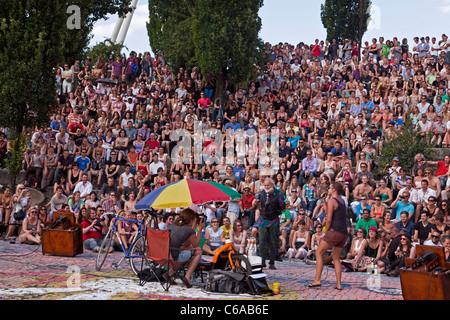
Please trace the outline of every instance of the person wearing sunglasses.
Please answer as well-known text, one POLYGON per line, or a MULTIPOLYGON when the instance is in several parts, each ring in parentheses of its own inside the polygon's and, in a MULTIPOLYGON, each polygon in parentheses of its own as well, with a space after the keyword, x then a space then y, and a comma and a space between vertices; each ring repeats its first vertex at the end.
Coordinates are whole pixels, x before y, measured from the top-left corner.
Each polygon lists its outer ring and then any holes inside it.
POLYGON ((420 214, 420 212, 424 209, 425 205, 429 202, 429 198, 431 197, 435 198, 437 195, 436 191, 430 188, 429 186, 429 182, 426 178, 421 181, 421 188, 418 192, 418 199, 419 203, 416 208, 414 220, 415 224, 419 220, 420 214))
POLYGON ((412 245, 410 235, 405 233, 405 234, 401 235, 400 239, 400 243, 395 253, 396 258, 390 265, 386 271, 386 275, 393 277, 398 277, 399 273, 399 268, 404 267, 406 258, 410 258, 412 259, 416 257, 416 248, 412 245))
POLYGON ((41 225, 38 218, 38 209, 35 205, 34 207, 29 208, 27 217, 23 220, 22 227, 21 231, 17 240, 22 243, 31 243, 40 244, 41 240, 41 235, 40 237, 41 229, 41 225))
POLYGON ((438 230, 433 230, 431 233, 430 238, 423 243, 424 246, 433 246, 442 247, 443 245, 441 242, 442 232, 441 232, 438 230))

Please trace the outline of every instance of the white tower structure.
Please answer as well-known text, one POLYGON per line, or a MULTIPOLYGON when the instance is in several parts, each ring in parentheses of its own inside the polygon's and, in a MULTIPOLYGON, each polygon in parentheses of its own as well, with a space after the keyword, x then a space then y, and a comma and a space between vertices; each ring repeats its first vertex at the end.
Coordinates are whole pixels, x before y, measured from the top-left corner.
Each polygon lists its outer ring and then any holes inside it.
POLYGON ((113 30, 112 36, 111 37, 111 41, 114 43, 123 44, 127 34, 133 15, 137 5, 137 0, 132 0, 131 5, 132 10, 123 18, 119 17, 113 30))

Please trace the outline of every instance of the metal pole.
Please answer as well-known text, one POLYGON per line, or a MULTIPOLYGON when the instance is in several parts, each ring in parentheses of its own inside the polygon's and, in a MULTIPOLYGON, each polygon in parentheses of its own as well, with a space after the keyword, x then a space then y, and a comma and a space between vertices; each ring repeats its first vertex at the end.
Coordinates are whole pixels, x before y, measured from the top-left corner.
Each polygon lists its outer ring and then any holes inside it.
POLYGON ((112 36, 111 37, 111 41, 114 43, 116 43, 117 36, 119 32, 123 22, 123 17, 119 17, 113 30, 112 36))
POLYGON ((131 22, 137 4, 137 0, 133 0, 131 4, 132 10, 132 11, 127 14, 124 21, 123 27, 120 32, 119 37, 116 43, 123 44, 131 22))

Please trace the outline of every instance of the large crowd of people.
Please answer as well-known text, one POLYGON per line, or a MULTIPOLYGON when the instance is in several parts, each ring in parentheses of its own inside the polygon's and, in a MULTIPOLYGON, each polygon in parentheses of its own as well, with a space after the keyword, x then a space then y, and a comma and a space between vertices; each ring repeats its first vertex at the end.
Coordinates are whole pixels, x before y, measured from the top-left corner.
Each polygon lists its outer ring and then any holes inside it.
MULTIPOLYGON (((408 120, 426 138, 431 131, 429 143, 438 148, 450 148, 449 80, 450 76, 450 40, 443 34, 441 39, 422 37, 410 45, 406 39, 374 39, 360 48, 351 40, 316 41, 313 45, 280 43, 266 46, 268 60, 258 75, 238 86, 227 86, 223 97, 214 96, 219 90, 215 77, 201 74, 198 68, 171 70, 161 51, 154 55, 131 52, 128 57, 68 62, 57 66, 56 83, 59 107, 46 127, 28 128, 29 147, 24 157, 24 181, 14 190, 4 187, 0 197, 2 222, 7 228, 6 239, 19 235, 18 241, 40 243, 39 232, 55 211, 73 212, 77 222, 82 223, 86 248, 97 249, 102 234, 94 222, 104 214, 118 213, 139 219, 134 205, 154 189, 185 178, 215 181, 234 189, 243 195, 239 201, 212 202, 196 208, 206 216, 204 254, 212 254, 228 239, 232 240, 240 252, 245 253, 252 237, 258 240, 258 250, 274 269, 275 260, 286 258, 314 261, 316 251, 324 235, 330 184, 341 182, 348 215, 348 239, 341 256, 354 271, 363 271, 376 264, 388 275, 396 275, 405 258, 415 258, 415 244, 444 246, 448 262, 450 246, 450 221, 448 193, 450 189, 450 156, 440 159, 425 159, 422 154, 416 154, 413 170, 407 170, 396 156, 386 168, 380 168, 378 160, 384 142, 394 138, 408 120), (53 189, 51 200, 36 207, 30 206, 30 188, 53 189), (273 191, 282 197, 281 203, 270 202, 273 191)), ((2 167, 9 154, 9 134, 6 128, 0 134, 0 160, 2 167)), ((168 228, 182 208, 161 210, 160 228, 168 228)))

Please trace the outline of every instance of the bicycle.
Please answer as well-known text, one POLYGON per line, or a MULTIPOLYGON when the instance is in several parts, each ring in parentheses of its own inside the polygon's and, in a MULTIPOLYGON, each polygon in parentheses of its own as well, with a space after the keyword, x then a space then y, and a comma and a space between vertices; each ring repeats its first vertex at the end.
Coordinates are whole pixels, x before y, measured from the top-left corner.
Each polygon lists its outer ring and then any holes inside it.
POLYGON ((99 249, 96 260, 96 270, 100 271, 104 264, 112 246, 115 242, 115 238, 117 238, 124 254, 120 261, 112 264, 115 268, 119 267, 123 260, 127 259, 129 262, 133 272, 137 275, 141 271, 142 263, 142 258, 146 253, 146 235, 148 227, 155 229, 157 228, 157 216, 151 211, 146 211, 142 220, 141 221, 125 219, 117 213, 114 215, 114 219, 112 219, 111 223, 99 249), (135 234, 127 251, 118 232, 116 225, 120 221, 124 221, 138 224, 138 229, 135 234))

